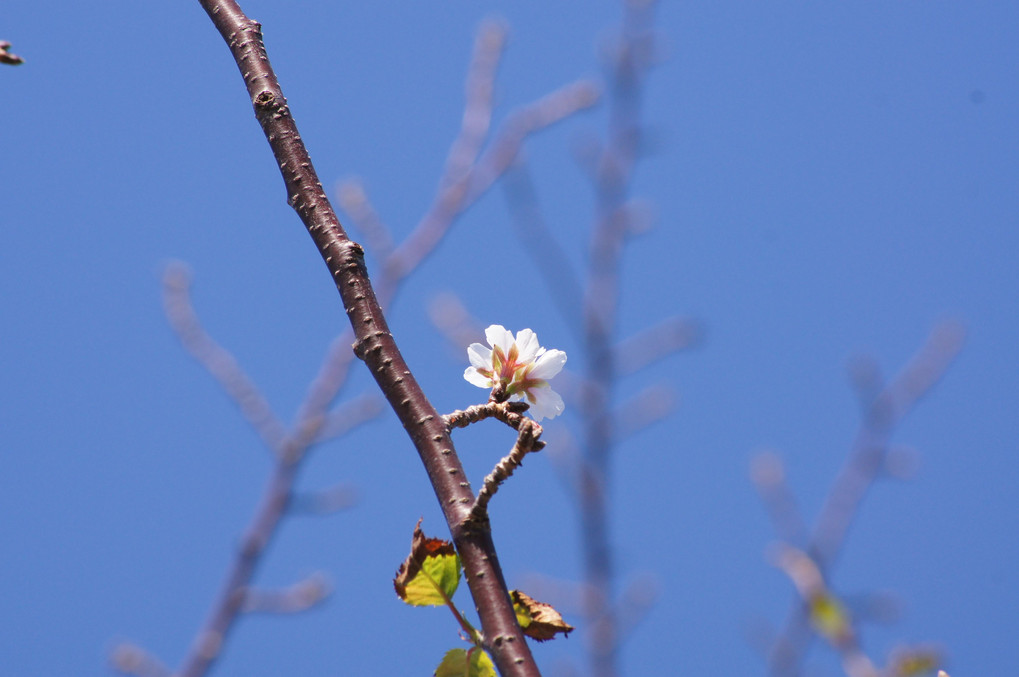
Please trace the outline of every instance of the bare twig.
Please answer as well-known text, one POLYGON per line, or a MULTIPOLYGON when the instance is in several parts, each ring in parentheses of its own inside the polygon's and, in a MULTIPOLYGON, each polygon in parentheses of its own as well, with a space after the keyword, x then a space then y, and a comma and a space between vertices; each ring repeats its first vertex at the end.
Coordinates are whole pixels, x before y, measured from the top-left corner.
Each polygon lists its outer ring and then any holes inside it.
POLYGON ((498 463, 493 470, 484 480, 482 488, 479 492, 471 511, 470 519, 477 521, 487 521, 487 506, 492 497, 498 490, 501 484, 513 474, 516 468, 522 465, 523 457, 541 447, 537 444, 541 431, 541 426, 528 419, 524 419, 518 429, 518 437, 511 452, 498 463))

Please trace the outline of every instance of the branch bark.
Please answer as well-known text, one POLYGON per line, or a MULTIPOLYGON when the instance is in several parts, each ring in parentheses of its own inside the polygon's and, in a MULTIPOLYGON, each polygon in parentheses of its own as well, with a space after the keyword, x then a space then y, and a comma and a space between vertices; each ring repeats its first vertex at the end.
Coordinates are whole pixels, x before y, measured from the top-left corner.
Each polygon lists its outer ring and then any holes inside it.
POLYGON ((467 581, 480 616, 486 646, 503 676, 533 677, 540 674, 515 617, 491 537, 489 525, 472 523, 468 520, 473 494, 444 423, 413 377, 392 336, 368 276, 362 247, 348 238, 326 197, 269 61, 261 36, 260 25, 246 16, 234 0, 199 0, 229 47, 243 77, 258 120, 269 143, 283 177, 290 205, 295 209, 322 255, 340 294, 355 335, 354 352, 364 362, 407 431, 427 471, 464 566, 467 581))

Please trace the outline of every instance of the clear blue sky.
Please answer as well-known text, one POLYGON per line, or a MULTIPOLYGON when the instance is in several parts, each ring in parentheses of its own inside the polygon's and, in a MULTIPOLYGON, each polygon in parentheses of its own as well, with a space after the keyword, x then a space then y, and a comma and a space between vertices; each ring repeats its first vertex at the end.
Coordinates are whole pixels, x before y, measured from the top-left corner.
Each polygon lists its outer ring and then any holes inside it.
MULTIPOLYGON (((658 23, 667 57, 649 81, 645 119, 654 131, 654 153, 640 165, 634 193, 654 204, 656 227, 627 248, 620 333, 627 336, 671 314, 693 315, 707 328, 703 344, 621 384, 620 400, 659 380, 673 384, 681 401, 669 420, 628 440, 617 456, 615 532, 622 578, 657 575, 661 597, 623 651, 628 674, 764 675, 747 630, 784 620, 793 589, 763 555, 775 536, 748 478, 749 458, 763 447, 779 450, 807 518, 814 516, 851 443, 859 419, 844 367, 853 355, 872 354, 889 375, 900 368, 939 320, 956 317, 969 327, 965 351, 936 390, 897 431, 894 442, 920 450, 923 464, 912 482, 881 482, 869 496, 832 579, 846 595, 891 589, 905 605, 897 624, 864 627, 864 646, 879 660, 897 640, 936 642, 948 652, 952 676, 1012 674, 1019 663, 1019 360, 1019 228, 1019 4, 914 0, 833 4, 700 0, 662 3, 658 23)), ((209 331, 235 353, 284 420, 290 420, 327 344, 347 322, 328 274, 294 214, 228 51, 197 2, 57 2, 4 4, 0 33, 28 63, 0 69, 0 460, 0 662, 10 675, 106 674, 106 653, 118 640, 132 639, 174 666, 187 650, 268 474, 268 456, 226 397, 180 348, 162 316, 159 278, 166 261, 184 259, 195 271, 195 304, 209 331)), ((497 118, 565 82, 599 73, 597 45, 620 17, 616 3, 487 2, 377 3, 259 0, 243 5, 263 25, 271 56, 324 184, 358 174, 396 236, 406 234, 428 205, 462 107, 463 76, 477 24, 492 14, 505 17, 513 31, 497 89, 497 118)), ((300 478, 304 490, 351 482, 362 498, 348 513, 287 521, 258 578, 263 585, 284 586, 316 569, 331 573, 336 593, 327 605, 299 617, 246 617, 229 643, 219 675, 427 674, 457 638, 448 613, 402 607, 389 583, 419 516, 436 536, 444 529, 420 463, 390 414, 373 425, 315 453, 300 478)), ((429 323, 425 307, 437 293, 454 291, 482 322, 534 328, 544 345, 578 353, 511 230, 504 199, 497 190, 470 211, 402 293, 390 318, 397 340, 440 411, 475 403, 482 394, 462 379, 467 355, 454 357, 429 323)), ((538 572, 566 580, 579 575, 576 518, 546 457, 534 457, 493 502, 497 543, 510 584, 538 572)), ((592 212, 590 187, 569 156, 579 137, 604 130, 604 111, 598 110, 534 139, 527 148, 546 219, 579 265, 592 212)), ((511 440, 482 432, 459 443, 475 482, 507 450, 511 440)), ((548 674, 580 651, 576 635, 535 649, 548 674)), ((833 672, 829 653, 815 649, 810 663, 833 672)), ((372 386, 360 369, 345 396, 372 386)))

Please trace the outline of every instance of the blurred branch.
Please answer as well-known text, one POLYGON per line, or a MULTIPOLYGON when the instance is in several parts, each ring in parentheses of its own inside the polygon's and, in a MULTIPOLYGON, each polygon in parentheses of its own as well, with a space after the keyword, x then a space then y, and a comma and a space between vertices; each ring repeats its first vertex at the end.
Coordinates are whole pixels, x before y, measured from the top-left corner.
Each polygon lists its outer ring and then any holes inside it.
POLYGON ((295 493, 291 501, 290 510, 291 514, 312 515, 327 515, 348 509, 358 502, 358 492, 355 486, 345 483, 340 483, 323 490, 312 492, 295 493))
POLYGON ((433 298, 428 308, 429 316, 434 326, 446 339, 455 353, 455 358, 460 359, 465 349, 472 343, 484 340, 484 332, 479 321, 470 314, 457 295, 450 293, 443 293, 433 298))
POLYGON ((830 567, 843 544, 848 530, 858 511, 860 504, 870 487, 883 469, 890 436, 895 428, 920 400, 942 377, 961 349, 965 336, 965 329, 957 323, 947 322, 936 326, 924 345, 895 378, 876 394, 868 408, 846 465, 838 477, 821 510, 808 552, 824 574, 830 567))
POLYGON ((184 347, 217 381, 239 408, 242 414, 268 448, 277 454, 281 453, 283 440, 286 436, 285 429, 258 388, 245 373, 231 353, 219 345, 205 332, 194 310, 190 297, 191 275, 186 265, 180 262, 171 262, 165 269, 163 279, 163 296, 165 312, 169 322, 184 347))
POLYGON ((614 427, 618 439, 624 439, 665 418, 675 410, 676 394, 675 389, 663 384, 658 384, 646 388, 620 406, 614 415, 615 420, 614 427))
MULTIPOLYGON (((420 263, 423 257, 433 250, 454 219, 482 196, 510 167, 528 136, 593 105, 597 99, 597 88, 587 81, 579 81, 560 88, 532 103, 510 113, 485 150, 468 168, 455 175, 449 174, 450 166, 461 167, 463 161, 447 162, 447 171, 440 182, 440 187, 431 207, 413 232, 386 262, 386 271, 396 279, 401 278, 420 263)), ((459 144, 455 141, 451 155, 459 144)), ((474 148, 468 143, 459 145, 474 148)))
MULTIPOLYGON (((805 554, 823 579, 827 578, 867 492, 887 467, 890 438, 895 429, 923 396, 927 394, 942 377, 961 349, 965 338, 965 329, 956 322, 945 322, 935 327, 922 347, 892 381, 880 387, 880 376, 874 363, 857 361, 851 372, 851 381, 864 406, 863 418, 846 463, 829 492, 810 537, 805 554)), ((806 621, 808 609, 798 601, 790 611, 785 626, 772 648, 769 658, 769 673, 775 677, 797 674, 811 636, 806 621)))
POLYGON ((613 359, 617 373, 621 375, 632 374, 678 351, 694 347, 702 338, 702 329, 697 322, 689 318, 674 316, 666 319, 655 325, 619 342, 615 347, 613 359))
POLYGON ((807 537, 807 527, 796 504, 795 498, 786 480, 784 464, 779 456, 774 452, 766 451, 755 456, 751 462, 751 478, 770 516, 776 533, 783 542, 792 544, 805 542, 807 537))
POLYGON ((606 59, 609 100, 609 123, 606 143, 596 147, 597 154, 591 163, 596 197, 596 216, 591 238, 589 264, 583 299, 583 330, 586 358, 580 408, 584 430, 583 456, 577 473, 585 583, 585 615, 589 628, 586 639, 589 668, 593 677, 617 677, 621 643, 620 622, 613 603, 616 572, 609 530, 611 453, 620 432, 613 425, 620 422, 611 415, 611 396, 620 371, 615 362, 614 337, 619 295, 619 273, 625 236, 631 231, 626 207, 630 200, 629 192, 642 135, 640 111, 644 80, 652 64, 650 58, 655 1, 631 0, 624 2, 622 29, 606 59))
POLYGON ((330 595, 332 587, 326 575, 321 572, 317 572, 283 590, 261 590, 252 588, 246 592, 243 610, 246 613, 290 614, 305 611, 321 603, 330 595))
POLYGON ((381 415, 384 411, 382 398, 374 393, 365 393, 353 399, 346 401, 328 413, 315 439, 316 443, 320 443, 345 436, 357 427, 381 415))
POLYGON ((8 51, 11 46, 11 42, 0 40, 0 63, 11 65, 19 65, 24 63, 24 59, 19 56, 8 51))
POLYGON ((565 252, 550 230, 541 212, 536 192, 528 166, 523 158, 519 157, 508 172, 503 186, 509 211, 514 223, 516 232, 524 250, 533 258, 536 268, 567 326, 582 335, 582 305, 583 295, 580 282, 565 252))
POLYGON ((111 667, 124 674, 136 677, 170 677, 171 673, 169 669, 156 658, 140 647, 127 643, 122 643, 114 648, 110 657, 111 667))
POLYGON ((391 233, 370 201, 361 180, 355 177, 340 182, 337 187, 336 195, 341 208, 347 213, 353 226, 362 233, 367 251, 384 260, 391 255, 394 245, 391 233))

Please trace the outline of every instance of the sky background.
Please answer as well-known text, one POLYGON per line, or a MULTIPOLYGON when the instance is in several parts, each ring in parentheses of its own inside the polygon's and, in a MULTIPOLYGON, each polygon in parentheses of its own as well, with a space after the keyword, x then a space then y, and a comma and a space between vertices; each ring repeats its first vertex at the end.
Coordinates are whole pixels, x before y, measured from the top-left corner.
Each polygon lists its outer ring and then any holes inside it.
MULTIPOLYGON (((863 628, 863 645, 878 662, 896 642, 935 642, 946 651, 952 676, 1014 674, 1019 663, 1019 359, 1019 228, 1019 4, 921 0, 833 3, 700 0, 662 3, 657 18, 664 60, 647 81, 645 117, 654 139, 636 174, 634 194, 653 205, 656 226, 626 247, 618 334, 626 337, 671 315, 694 316, 705 329, 702 343, 620 383, 618 402, 662 381, 679 394, 675 414, 622 443, 615 458, 613 530, 621 582, 654 577, 659 598, 622 651, 626 674, 764 675, 764 662, 750 637, 786 618, 793 587, 764 557, 776 537, 749 478, 749 461, 762 448, 779 452, 804 515, 812 520, 849 450, 860 416, 845 370, 852 356, 871 354, 887 375, 897 373, 940 320, 956 319, 968 328, 966 347, 945 378, 896 431, 893 441, 923 454, 913 480, 880 482, 869 495, 831 580, 841 594, 891 590, 903 605, 897 623, 863 628)), ((283 420, 291 420, 328 344, 347 322, 327 271, 292 210, 230 54, 197 2, 4 3, 0 34, 27 63, 0 69, 0 460, 0 671, 14 675, 108 675, 107 653, 121 640, 136 642, 176 666, 192 641, 269 474, 269 456, 216 383, 182 350, 162 314, 159 278, 168 261, 183 260, 193 269, 195 306, 209 332, 238 358, 283 420)), ((324 185, 357 175, 398 239, 409 232, 428 206, 461 115, 464 77, 476 28, 486 16, 504 16, 512 33, 496 88, 498 122, 509 111, 581 76, 600 76, 599 49, 621 16, 617 3, 513 2, 374 3, 249 0, 242 7, 263 25, 269 52, 324 185)), ((265 587, 284 586, 319 569, 331 576, 335 594, 326 604, 300 616, 246 616, 231 637, 217 675, 429 674, 447 648, 461 645, 447 611, 404 607, 390 584, 419 516, 433 536, 446 531, 420 462, 391 413, 372 424, 315 452, 301 471, 302 491, 350 483, 361 498, 348 512, 287 519, 257 578, 265 587)), ((512 228, 504 197, 498 188, 469 211, 403 290, 389 318, 406 359, 440 412, 479 402, 485 394, 462 380, 467 354, 453 351, 428 320, 427 305, 439 294, 453 292, 482 323, 534 329, 545 346, 581 354, 512 228)), ((546 453, 533 456, 493 501, 496 544, 511 587, 540 575, 569 581, 580 574, 576 515, 546 453)), ((604 107, 534 137, 525 148, 546 220, 577 267, 583 265, 593 211, 591 187, 571 155, 579 140, 605 130, 604 107)), ((505 430, 467 430, 455 437, 475 485, 513 442, 505 430)), ((575 663, 585 639, 579 634, 534 649, 548 675, 575 663)), ((815 646, 808 663, 822 674, 838 674, 829 651, 815 646)), ((358 364, 343 400, 373 388, 358 364)), ((550 441, 577 424, 568 414, 545 425, 550 441)))

